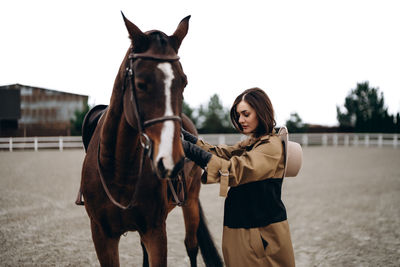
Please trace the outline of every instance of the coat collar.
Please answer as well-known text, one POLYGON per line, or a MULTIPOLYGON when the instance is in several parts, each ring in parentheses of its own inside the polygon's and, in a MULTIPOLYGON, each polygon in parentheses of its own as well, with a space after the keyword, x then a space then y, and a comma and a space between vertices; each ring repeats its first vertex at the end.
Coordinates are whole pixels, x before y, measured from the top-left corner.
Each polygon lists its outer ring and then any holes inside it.
POLYGON ((241 142, 240 146, 243 148, 249 148, 251 147, 259 144, 268 142, 271 136, 275 135, 275 129, 274 132, 270 134, 262 136, 257 138, 251 137, 246 138, 245 140, 241 142))

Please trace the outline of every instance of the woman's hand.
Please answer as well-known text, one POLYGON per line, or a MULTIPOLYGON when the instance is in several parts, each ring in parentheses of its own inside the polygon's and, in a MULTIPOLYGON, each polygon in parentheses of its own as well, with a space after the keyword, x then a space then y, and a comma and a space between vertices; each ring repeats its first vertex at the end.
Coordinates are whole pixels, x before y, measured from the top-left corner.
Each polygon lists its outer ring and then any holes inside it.
POLYGON ((192 144, 196 144, 198 140, 198 138, 182 128, 181 127, 181 131, 185 140, 191 142, 192 144))
POLYGON ((204 169, 206 167, 212 156, 212 154, 208 152, 205 151, 196 145, 191 143, 191 142, 184 140, 182 140, 182 143, 185 154, 186 157, 193 161, 202 168, 204 169))

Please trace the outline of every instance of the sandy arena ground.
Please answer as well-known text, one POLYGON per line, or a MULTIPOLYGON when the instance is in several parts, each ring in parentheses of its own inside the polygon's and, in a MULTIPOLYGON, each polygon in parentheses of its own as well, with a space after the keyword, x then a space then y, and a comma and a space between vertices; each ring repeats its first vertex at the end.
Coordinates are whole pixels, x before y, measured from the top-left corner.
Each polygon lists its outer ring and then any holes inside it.
MULTIPOLYGON (((287 208, 297 266, 400 266, 400 149, 387 148, 343 147, 334 148, 312 147, 304 149, 304 165, 298 178, 289 178, 284 181, 283 196, 287 208)), ((84 152, 80 150, 64 151, 52 151, 0 152, 0 266, 99 266, 90 234, 89 220, 83 207, 73 205, 79 185, 81 168, 84 152)), ((183 243, 184 235, 183 217, 180 208, 176 208, 169 216, 167 221, 168 243, 168 266, 190 266, 183 243)), ((223 199, 218 196, 218 185, 207 185, 202 187, 201 200, 217 246, 221 247, 223 199)), ((121 238, 120 247, 120 256, 121 266, 141 266, 142 254, 137 233, 131 232, 121 238)), ((199 254, 199 266, 204 266, 199 254)))

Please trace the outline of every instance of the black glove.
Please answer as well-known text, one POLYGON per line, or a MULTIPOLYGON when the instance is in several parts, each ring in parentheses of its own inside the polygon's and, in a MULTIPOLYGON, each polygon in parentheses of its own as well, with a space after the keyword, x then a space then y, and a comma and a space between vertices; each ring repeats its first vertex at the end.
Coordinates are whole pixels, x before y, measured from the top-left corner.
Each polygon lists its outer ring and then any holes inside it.
POLYGON ((198 138, 182 128, 181 127, 181 131, 183 135, 184 139, 194 144, 196 144, 198 140, 198 138))
POLYGON ((202 168, 205 168, 210 160, 212 156, 212 154, 210 153, 205 151, 198 146, 189 142, 190 141, 182 140, 182 143, 183 147, 186 157, 193 161, 202 168))

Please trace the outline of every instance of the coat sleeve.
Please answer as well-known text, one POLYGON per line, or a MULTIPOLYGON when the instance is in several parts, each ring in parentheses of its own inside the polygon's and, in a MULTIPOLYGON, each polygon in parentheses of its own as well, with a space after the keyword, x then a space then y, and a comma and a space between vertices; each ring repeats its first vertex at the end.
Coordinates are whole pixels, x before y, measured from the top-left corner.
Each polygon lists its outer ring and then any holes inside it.
POLYGON ((235 186, 251 182, 263 180, 269 178, 274 178, 277 173, 283 170, 283 155, 282 144, 279 142, 269 142, 265 143, 262 143, 251 150, 245 152, 239 156, 233 156, 228 160, 216 155, 212 156, 207 166, 207 176, 205 181, 204 177, 202 183, 211 183, 220 182, 220 175, 225 171, 229 171, 229 186, 235 186))
POLYGON ((202 140, 198 139, 198 140, 196 144, 204 150, 213 154, 221 158, 228 160, 232 157, 232 152, 240 148, 239 147, 240 142, 232 146, 224 145, 222 145, 214 146, 202 140))

